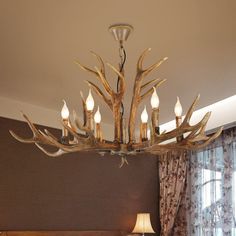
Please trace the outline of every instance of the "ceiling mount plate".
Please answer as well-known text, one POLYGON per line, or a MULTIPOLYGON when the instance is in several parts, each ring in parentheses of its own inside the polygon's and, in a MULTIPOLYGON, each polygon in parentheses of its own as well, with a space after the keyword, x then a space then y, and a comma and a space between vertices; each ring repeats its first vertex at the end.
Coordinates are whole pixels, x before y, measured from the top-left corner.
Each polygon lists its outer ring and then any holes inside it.
POLYGON ((113 24, 115 25, 111 25, 109 28, 110 33, 111 33, 116 41, 123 42, 127 40, 130 34, 133 30, 133 27, 131 25, 127 24, 113 24))

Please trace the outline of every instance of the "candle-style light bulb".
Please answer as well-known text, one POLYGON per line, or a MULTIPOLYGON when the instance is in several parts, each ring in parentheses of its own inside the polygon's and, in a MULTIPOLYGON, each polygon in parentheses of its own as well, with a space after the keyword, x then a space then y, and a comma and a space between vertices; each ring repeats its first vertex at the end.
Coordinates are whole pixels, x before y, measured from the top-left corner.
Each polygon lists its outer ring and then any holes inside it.
POLYGON ((157 94, 156 89, 157 88, 153 87, 153 94, 152 94, 150 102, 151 102, 151 105, 153 109, 157 109, 159 106, 159 98, 157 94))
POLYGON ((147 139, 150 140, 151 138, 151 131, 149 127, 147 130, 147 139))
POLYGON ((146 109, 146 105, 144 108, 144 109, 141 114, 141 119, 142 123, 147 123, 148 119, 148 114, 146 109))
POLYGON ((88 111, 93 111, 94 105, 94 101, 91 91, 91 89, 89 89, 89 93, 88 96, 86 100, 86 107, 88 111))
POLYGON ((63 120, 67 120, 69 117, 69 110, 65 101, 66 100, 63 100, 64 104, 61 111, 61 116, 63 120))
POLYGON ((95 123, 99 124, 101 121, 101 114, 99 109, 99 105, 98 108, 94 116, 94 119, 95 123))
POLYGON ((174 110, 176 117, 181 117, 182 113, 182 107, 178 96, 177 99, 177 100, 174 110))

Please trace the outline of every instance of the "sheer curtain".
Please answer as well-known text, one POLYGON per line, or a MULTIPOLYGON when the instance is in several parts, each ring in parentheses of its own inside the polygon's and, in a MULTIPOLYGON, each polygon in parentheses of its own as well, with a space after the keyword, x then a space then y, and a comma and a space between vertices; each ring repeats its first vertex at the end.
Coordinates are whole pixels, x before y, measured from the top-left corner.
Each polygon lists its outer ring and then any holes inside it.
POLYGON ((188 204, 186 204, 188 224, 188 235, 195 236, 236 236, 236 127, 224 131, 220 137, 213 143, 205 149, 191 154, 189 161, 189 165, 187 181, 188 204))

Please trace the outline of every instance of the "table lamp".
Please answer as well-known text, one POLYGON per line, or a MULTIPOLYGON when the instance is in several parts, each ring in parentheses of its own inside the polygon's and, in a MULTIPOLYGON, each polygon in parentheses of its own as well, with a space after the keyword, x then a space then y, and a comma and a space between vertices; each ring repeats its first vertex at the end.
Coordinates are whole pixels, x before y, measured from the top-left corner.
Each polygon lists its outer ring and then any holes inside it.
POLYGON ((137 216, 136 223, 134 228, 132 232, 133 233, 140 233, 144 236, 145 233, 155 233, 155 232, 152 227, 150 219, 150 214, 148 213, 138 213, 137 216))

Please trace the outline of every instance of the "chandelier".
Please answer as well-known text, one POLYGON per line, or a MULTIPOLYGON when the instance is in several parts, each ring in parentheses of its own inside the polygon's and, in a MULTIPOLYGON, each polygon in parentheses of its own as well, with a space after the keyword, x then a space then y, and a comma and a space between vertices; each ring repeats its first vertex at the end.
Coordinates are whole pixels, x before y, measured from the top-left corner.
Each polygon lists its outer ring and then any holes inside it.
POLYGON ((127 125, 124 118, 124 109, 123 100, 125 95, 126 89, 124 70, 126 59, 126 52, 124 48, 124 43, 128 38, 133 29, 132 25, 121 24, 117 25, 112 25, 109 30, 119 44, 119 49, 120 61, 118 69, 107 62, 107 66, 117 75, 117 88, 114 90, 110 85, 106 77, 105 69, 105 65, 101 57, 95 53, 91 52, 97 59, 100 66, 93 69, 87 67, 78 62, 76 62, 82 69, 94 75, 98 81, 103 86, 103 90, 93 82, 87 80, 90 90, 86 100, 81 92, 83 112, 83 123, 74 111, 72 120, 71 116, 65 101, 61 111, 62 121, 62 135, 59 139, 46 129, 42 131, 37 128, 24 113, 23 115, 33 133, 33 137, 28 139, 19 136, 10 130, 11 135, 20 142, 27 143, 33 143, 48 156, 56 157, 66 153, 85 151, 94 151, 98 152, 102 155, 106 153, 117 154, 121 156, 124 164, 126 155, 135 155, 142 152, 158 154, 174 149, 187 150, 195 150, 206 146, 213 140, 219 136, 222 130, 222 127, 213 135, 209 137, 205 135, 205 129, 210 116, 210 112, 206 113, 204 117, 196 125, 190 125, 190 120, 200 96, 197 96, 187 112, 183 120, 182 117, 182 108, 178 98, 174 109, 176 117, 176 128, 168 132, 160 132, 159 123, 159 99, 156 90, 165 80, 163 79, 152 79, 145 83, 143 82, 145 77, 167 60, 166 57, 146 68, 143 67, 143 61, 145 57, 151 49, 149 48, 144 51, 139 58, 137 64, 137 72, 134 81, 132 99, 127 125), (113 114, 114 124, 114 141, 109 141, 104 138, 102 133, 101 116, 99 108, 94 112, 94 100, 92 95, 92 91, 100 97, 110 109, 113 114), (146 97, 151 97, 150 101, 152 109, 150 123, 148 114, 145 106, 141 116, 139 141, 135 136, 137 108, 146 97), (58 148, 54 153, 47 149, 47 145, 58 148))

